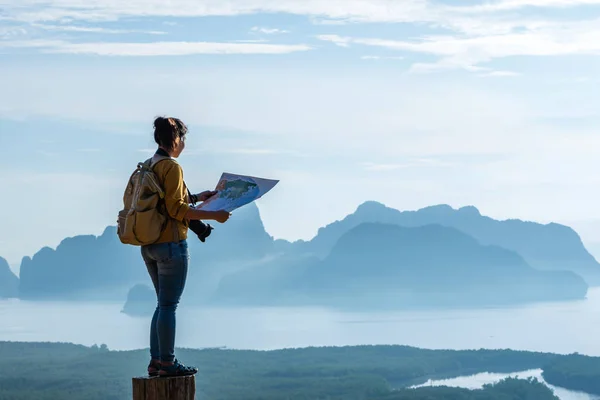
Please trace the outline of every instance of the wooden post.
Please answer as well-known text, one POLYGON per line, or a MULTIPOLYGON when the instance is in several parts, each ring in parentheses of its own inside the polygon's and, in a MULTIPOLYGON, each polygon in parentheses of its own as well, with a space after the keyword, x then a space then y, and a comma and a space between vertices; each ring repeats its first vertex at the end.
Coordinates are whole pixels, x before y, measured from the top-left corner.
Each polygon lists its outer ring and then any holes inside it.
POLYGON ((195 400, 195 377, 193 376, 171 377, 136 377, 132 379, 133 391, 133 400, 195 400))

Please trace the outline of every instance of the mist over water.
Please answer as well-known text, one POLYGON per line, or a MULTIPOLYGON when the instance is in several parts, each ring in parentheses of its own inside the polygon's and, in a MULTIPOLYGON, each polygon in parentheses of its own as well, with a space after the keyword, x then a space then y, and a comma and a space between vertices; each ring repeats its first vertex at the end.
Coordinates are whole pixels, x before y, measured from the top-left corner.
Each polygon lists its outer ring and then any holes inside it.
MULTIPOLYGON (((600 356, 600 288, 590 289, 587 300, 570 302, 542 303, 517 307, 451 310, 363 312, 343 312, 330 309, 301 307, 295 308, 268 307, 258 308, 223 308, 188 306, 184 297, 178 311, 177 340, 178 346, 192 348, 221 347, 264 350, 313 346, 332 346, 374 344, 397 344, 436 349, 506 349, 539 351, 566 354, 576 352, 588 355, 600 356)), ((11 299, 0 302, 0 341, 37 341, 70 342, 87 345, 106 344, 111 350, 122 350, 145 348, 148 342, 149 318, 130 317, 120 312, 123 303, 61 302, 34 302, 11 299)))
POLYGON ((542 370, 536 369, 534 370, 522 371, 510 374, 494 373, 482 373, 473 375, 441 380, 430 380, 424 384, 414 386, 415 388, 429 386, 441 386, 458 387, 470 389, 480 389, 487 384, 492 384, 508 377, 521 379, 534 378, 550 387, 556 396, 561 400, 599 400, 600 396, 593 395, 582 392, 574 391, 550 385, 545 381, 542 375, 542 370))

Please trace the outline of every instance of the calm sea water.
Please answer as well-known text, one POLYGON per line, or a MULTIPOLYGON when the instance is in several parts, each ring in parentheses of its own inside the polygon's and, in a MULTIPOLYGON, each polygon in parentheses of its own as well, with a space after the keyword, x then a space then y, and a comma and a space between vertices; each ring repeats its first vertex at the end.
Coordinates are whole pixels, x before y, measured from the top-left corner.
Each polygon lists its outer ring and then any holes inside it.
POLYGON ((533 370, 523 371, 510 374, 503 374, 485 373, 442 380, 431 380, 426 383, 414 387, 433 386, 441 386, 458 387, 470 389, 478 389, 482 388, 484 384, 489 384, 497 382, 508 377, 517 377, 523 379, 532 377, 545 384, 553 390, 555 395, 562 400, 599 400, 600 397, 581 392, 573 391, 551 385, 546 382, 542 377, 542 370, 537 369, 533 370))
MULTIPOLYGON (((387 312, 351 313, 319 308, 210 308, 192 307, 182 302, 178 313, 177 346, 196 348, 219 347, 254 349, 271 349, 329 345, 400 344, 429 348, 468 349, 478 348, 501 349, 505 348, 562 353, 578 352, 590 355, 600 355, 600 289, 592 289, 586 300, 575 302, 538 304, 512 308, 403 312, 387 312)), ((105 343, 112 350, 147 348, 149 318, 132 318, 121 313, 122 303, 88 303, 32 302, 16 300, 0 301, 0 340, 23 341, 53 341, 70 342, 88 345, 105 343)))

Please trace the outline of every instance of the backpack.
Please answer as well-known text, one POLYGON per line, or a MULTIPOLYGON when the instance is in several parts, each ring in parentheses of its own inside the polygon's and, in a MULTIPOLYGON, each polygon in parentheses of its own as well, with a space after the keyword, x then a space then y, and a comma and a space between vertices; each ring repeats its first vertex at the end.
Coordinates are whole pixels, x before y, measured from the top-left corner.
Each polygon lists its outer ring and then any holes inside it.
POLYGON ((168 223, 169 217, 164 208, 164 200, 165 193, 153 169, 156 164, 163 160, 172 158, 161 156, 155 156, 145 161, 138 163, 137 167, 130 177, 123 196, 124 207, 118 214, 117 225, 117 233, 122 243, 137 246, 149 245, 156 242, 168 223))

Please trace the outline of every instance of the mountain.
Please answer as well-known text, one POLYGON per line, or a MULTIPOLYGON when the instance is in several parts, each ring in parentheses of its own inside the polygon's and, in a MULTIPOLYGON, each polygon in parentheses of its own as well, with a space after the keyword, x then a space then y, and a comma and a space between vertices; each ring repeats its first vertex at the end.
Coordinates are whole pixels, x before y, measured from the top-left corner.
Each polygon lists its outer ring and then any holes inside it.
POLYGON ((309 302, 298 285, 307 280, 307 271, 313 267, 321 265, 322 261, 315 256, 289 255, 284 254, 258 263, 254 265, 225 276, 219 281, 214 293, 206 300, 212 303, 220 305, 241 305, 245 304, 260 305, 290 305, 305 304, 309 302))
MULTIPOLYGON (((333 294, 341 299, 339 304, 349 304, 351 300, 358 304, 382 304, 381 296, 393 296, 390 306, 412 306, 434 304, 479 304, 480 297, 491 303, 570 299, 584 297, 588 286, 574 274, 560 270, 576 270, 573 266, 587 263, 590 271, 597 264, 581 244, 578 235, 569 228, 554 224, 543 225, 518 221, 497 221, 481 216, 475 208, 452 209, 446 206, 436 206, 414 212, 400 212, 374 202, 367 202, 346 218, 322 228, 312 241, 291 243, 274 239, 265 231, 258 208, 252 203, 236 211, 226 224, 211 223, 215 229, 203 244, 189 231, 190 262, 186 287, 186 301, 197 304, 211 301, 234 304, 246 302, 265 304, 316 304, 335 301, 333 294), (546 266, 544 273, 537 271, 540 263, 546 266), (553 258, 566 261, 549 265, 553 258)), ((64 239, 56 249, 43 248, 31 258, 23 258, 18 296, 27 299, 126 299, 132 285, 152 285, 138 247, 120 244, 114 227, 108 227, 101 236, 85 235, 64 239)))
POLYGON ((313 254, 322 258, 327 256, 338 239, 351 229, 365 222, 377 222, 412 227, 436 224, 455 228, 471 236, 484 245, 494 245, 518 252, 532 268, 546 270, 569 270, 583 276, 590 285, 600 285, 600 265, 586 249, 577 233, 569 227, 555 223, 543 224, 518 220, 509 220, 499 221, 482 215, 475 207, 469 206, 457 210, 445 205, 432 206, 415 211, 399 211, 370 200, 360 205, 354 213, 319 230, 317 235, 309 242, 300 241, 292 244, 295 253, 300 254, 304 253, 313 254))
POLYGON ((156 307, 157 299, 155 291, 147 285, 139 284, 132 287, 128 293, 126 302, 123 308, 122 312, 128 315, 133 316, 145 317, 152 316, 156 307))
POLYGON ((116 227, 107 227, 103 233, 97 237, 93 235, 83 235, 65 239, 59 244, 55 250, 48 247, 43 248, 35 254, 32 258, 26 257, 22 260, 20 272, 20 297, 25 299, 78 298, 82 296, 98 296, 102 299, 110 298, 116 295, 125 292, 130 284, 144 277, 147 272, 137 248, 121 245, 116 233, 116 227))
MULTIPOLYGON (((83 235, 65 239, 54 249, 46 247, 37 252, 32 258, 25 257, 21 263, 20 297, 26 299, 124 299, 132 285, 142 283, 151 285, 145 265, 141 257, 139 247, 124 245, 120 242, 114 226, 108 226, 100 236, 83 235)), ((191 286, 195 285, 199 289, 217 279, 230 268, 237 268, 250 261, 264 257, 273 250, 273 240, 264 229, 258 209, 253 203, 236 211, 225 225, 211 222, 215 229, 204 244, 189 230, 188 240, 191 259, 188 277, 191 286)), ((196 295, 201 297, 203 292, 199 290, 196 295)))
POLYGON ((0 257, 0 298, 13 298, 18 297, 18 293, 19 279, 12 271, 8 263, 4 258, 0 257))
POLYGON ((322 260, 306 257, 300 262, 292 257, 277 263, 255 267, 253 271, 243 271, 223 279, 217 295, 217 300, 232 302, 232 294, 241 304, 256 301, 264 304, 270 301, 277 304, 301 303, 307 305, 332 305, 344 307, 425 307, 512 304, 535 301, 581 299, 586 295, 587 285, 581 277, 569 271, 539 271, 533 268, 517 253, 494 245, 482 245, 472 237, 456 229, 438 225, 427 225, 419 227, 404 227, 391 224, 363 223, 344 233, 332 247, 331 253, 322 260))
POLYGON ((205 221, 215 228, 205 243, 201 243, 190 230, 188 234, 188 240, 190 247, 190 251, 202 258, 209 258, 216 261, 243 261, 261 258, 273 251, 274 247, 274 240, 265 230, 258 207, 253 202, 233 212, 229 220, 224 225, 214 221, 205 221))

